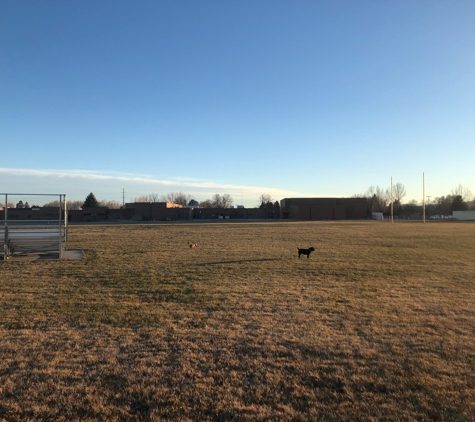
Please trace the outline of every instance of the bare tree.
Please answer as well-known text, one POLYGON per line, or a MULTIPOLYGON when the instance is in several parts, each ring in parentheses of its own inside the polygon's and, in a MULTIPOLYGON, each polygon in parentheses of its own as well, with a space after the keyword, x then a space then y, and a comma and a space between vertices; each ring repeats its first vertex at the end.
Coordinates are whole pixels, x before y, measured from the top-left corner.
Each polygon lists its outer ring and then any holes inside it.
POLYGON ((387 205, 389 200, 388 196, 388 189, 384 190, 377 186, 370 186, 364 195, 368 201, 368 210, 371 212, 385 212, 387 209, 387 205))
POLYGON ((136 203, 149 202, 148 200, 148 196, 146 195, 142 195, 144 196, 141 196, 133 198, 132 202, 136 203))
POLYGON ((156 193, 152 193, 148 195, 148 201, 151 202, 158 202, 160 201, 160 197, 159 194, 156 193))
MULTIPOLYGON (((59 207, 59 200, 56 200, 43 204, 43 207, 59 207)), ((84 202, 84 201, 78 201, 80 204, 80 206, 81 208, 84 202)))
POLYGON ((460 196, 462 197, 463 201, 468 202, 472 201, 473 199, 473 195, 470 189, 466 188, 461 184, 458 185, 458 186, 452 189, 451 194, 453 197, 460 196))
MULTIPOLYGON (((81 209, 84 201, 81 201, 75 200, 77 201, 68 201, 67 204, 67 208, 71 210, 76 210, 81 209)), ((55 201, 57 202, 57 205, 55 206, 59 206, 59 201, 55 201)))
MULTIPOLYGON (((97 201, 97 206, 111 208, 121 208, 123 204, 118 201, 104 200, 97 201)), ((74 200, 76 201, 67 201, 67 208, 70 210, 77 210, 83 208, 85 201, 74 200)), ((45 204, 44 203, 43 207, 59 207, 59 199, 45 204)), ((134 202, 142 202, 136 200, 134 202)))
POLYGON ((175 201, 178 201, 178 197, 179 193, 175 192, 170 192, 168 193, 162 197, 162 201, 164 198, 165 202, 176 203, 178 203, 175 201))
POLYGON ((400 204, 402 203, 402 199, 406 196, 406 190, 404 185, 398 182, 397 184, 393 186, 393 198, 395 202, 395 203, 400 204))
POLYGON ((185 206, 190 202, 192 198, 191 195, 183 193, 184 192, 169 192, 164 198, 166 202, 169 202, 185 206))
POLYGON ((133 199, 133 202, 148 202, 146 203, 153 202, 158 202, 162 199, 161 198, 158 194, 154 193, 152 193, 150 194, 141 196, 133 199))
POLYGON ((233 203, 233 199, 231 195, 229 194, 224 194, 222 197, 222 206, 225 208, 229 208, 233 203))
POLYGON ((220 194, 215 194, 214 196, 213 194, 212 201, 213 207, 218 208, 224 207, 222 205, 222 199, 220 194))
POLYGON ((108 200, 100 200, 99 202, 99 206, 104 207, 106 207, 112 209, 118 209, 122 207, 122 205, 120 202, 112 200, 106 201, 108 200))
POLYGON ((270 202, 271 205, 273 200, 272 195, 263 193, 264 194, 261 194, 258 200, 258 207, 262 208, 266 207, 270 202))
POLYGON ((229 194, 225 194, 221 196, 220 194, 214 194, 211 201, 212 202, 212 206, 216 208, 229 208, 233 203, 233 199, 231 195, 229 194))
MULTIPOLYGON (((84 201, 77 200, 75 201, 67 201, 67 208, 71 210, 83 208, 84 201)), ((59 200, 56 200, 49 202, 42 205, 42 207, 57 207, 61 206, 59 200)), ((34 205, 31 206, 34 207, 34 205)))
POLYGON ((206 200, 201 202, 200 201, 199 206, 202 208, 213 208, 213 202, 209 199, 206 200))

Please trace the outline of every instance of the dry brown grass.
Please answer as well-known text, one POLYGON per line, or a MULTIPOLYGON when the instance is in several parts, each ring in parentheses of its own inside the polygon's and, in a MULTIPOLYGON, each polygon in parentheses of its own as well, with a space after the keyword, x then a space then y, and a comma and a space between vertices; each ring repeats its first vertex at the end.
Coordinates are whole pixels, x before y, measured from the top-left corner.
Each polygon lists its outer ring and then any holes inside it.
POLYGON ((84 250, 85 259, 77 261, 0 262, 0 420, 156 421, 160 420, 311 421, 430 420, 475 421, 475 223, 417 223, 343 222, 278 223, 173 224, 71 227, 68 248, 84 250), (310 258, 297 259, 297 247, 316 247, 310 258), (187 241, 198 242, 199 248, 189 249, 187 241))

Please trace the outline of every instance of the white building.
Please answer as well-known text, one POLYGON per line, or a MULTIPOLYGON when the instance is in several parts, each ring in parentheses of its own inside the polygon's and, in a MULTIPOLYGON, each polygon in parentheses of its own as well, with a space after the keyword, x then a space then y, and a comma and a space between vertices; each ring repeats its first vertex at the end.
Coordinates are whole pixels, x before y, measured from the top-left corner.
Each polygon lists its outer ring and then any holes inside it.
POLYGON ((475 210, 469 210, 467 211, 453 211, 453 218, 462 221, 466 221, 475 220, 475 210))

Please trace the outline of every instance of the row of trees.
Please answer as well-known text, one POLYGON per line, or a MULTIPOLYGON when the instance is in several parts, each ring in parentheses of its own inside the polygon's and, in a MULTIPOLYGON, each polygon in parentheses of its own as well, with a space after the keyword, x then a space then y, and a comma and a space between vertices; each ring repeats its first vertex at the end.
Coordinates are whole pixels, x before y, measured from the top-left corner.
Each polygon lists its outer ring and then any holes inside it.
MULTIPOLYGON (((191 195, 180 192, 170 192, 165 195, 161 195, 154 193, 134 198, 132 202, 168 202, 178 204, 184 206, 199 206, 203 208, 228 208, 232 206, 234 202, 233 197, 229 194, 215 194, 209 199, 199 202, 194 199, 191 195)), ((68 209, 77 209, 85 207, 107 207, 113 209, 121 208, 122 204, 117 201, 112 201, 98 200, 92 192, 82 201, 68 201, 68 209)), ((273 198, 268 194, 263 194, 259 197, 257 206, 261 208, 270 207, 279 207, 278 201, 273 202, 273 198)), ((28 208, 40 205, 34 205, 30 206, 27 201, 24 203, 20 200, 16 205, 13 203, 8 203, 8 208, 28 208)), ((60 205, 58 199, 44 204, 43 207, 57 207, 60 205)))
MULTIPOLYGON (((29 202, 28 204, 27 200, 24 204, 22 200, 21 200, 16 204, 16 208, 30 208, 29 202)), ((32 205, 31 207, 35 207, 38 205, 32 205)))
MULTIPOLYGON (((404 204, 403 199, 407 194, 405 186, 401 183, 397 183, 391 188, 382 189, 378 186, 371 186, 363 194, 356 194, 351 197, 367 198, 368 213, 375 212, 390 213, 392 201, 394 215, 408 215, 420 212, 421 204, 414 200, 404 204)), ((135 198, 132 202, 170 202, 185 206, 199 206, 203 208, 229 208, 235 202, 230 194, 214 194, 211 199, 198 202, 191 195, 180 192, 171 192, 164 195, 153 193, 135 198)), ((458 185, 448 195, 426 200, 426 214, 441 214, 446 215, 459 210, 475 209, 475 200, 473 194, 468 188, 458 185)), ((121 208, 122 204, 117 201, 98 201, 92 191, 84 201, 68 201, 68 209, 77 209, 85 207, 96 207, 121 208)), ((279 207, 279 202, 274 200, 269 194, 261 194, 258 200, 257 207, 262 208, 279 207)), ((20 200, 16 205, 9 203, 8 208, 30 208, 29 202, 24 203, 20 200)), ((59 207, 59 200, 42 205, 46 207, 59 207)), ((31 205, 34 207, 39 205, 31 205)))
POLYGON ((277 201, 273 202, 273 198, 268 194, 262 194, 259 198, 258 203, 258 207, 261 208, 279 208, 280 206, 279 202, 277 201))
MULTIPOLYGON (((426 201, 426 210, 427 214, 441 214, 445 215, 450 214, 454 211, 458 211, 471 209, 475 209, 475 200, 471 191, 461 185, 457 185, 448 195, 434 198, 428 197, 426 201)), ((391 201, 391 188, 382 189, 378 186, 371 186, 365 193, 353 195, 353 197, 366 197, 368 205, 368 213, 377 212, 390 213, 391 201)), ((394 215, 408 215, 420 212, 422 201, 419 203, 413 199, 405 204, 402 202, 406 194, 406 189, 404 185, 400 183, 396 183, 393 187, 392 194, 393 211, 394 215)))
MULTIPOLYGON (((165 195, 159 195, 155 193, 134 198, 133 202, 170 202, 185 206, 199 206, 202 208, 228 208, 233 205, 234 201, 233 197, 228 194, 221 195, 217 193, 212 196, 211 199, 206 199, 200 202, 196 201, 192 196, 182 192, 170 192, 165 195)), ((264 193, 258 197, 257 207, 262 208, 268 208, 279 207, 279 201, 274 201, 271 195, 264 193)))
MULTIPOLYGON (((77 200, 75 201, 68 201, 68 209, 77 209, 85 207, 105 207, 113 209, 118 209, 122 207, 121 203, 117 201, 97 200, 94 194, 91 192, 85 199, 84 201, 77 200)), ((45 207, 58 207, 60 202, 56 200, 43 205, 45 207)))
POLYGON ((199 206, 203 208, 228 208, 233 205, 234 200, 230 194, 222 194, 224 195, 217 194, 213 195, 211 199, 207 199, 200 202, 196 201, 191 195, 180 192, 171 192, 164 195, 159 195, 154 193, 138 197, 133 199, 133 202, 169 202, 184 206, 199 206))
MULTIPOLYGON (((372 186, 367 189, 365 193, 361 194, 356 194, 352 197, 362 198, 366 198, 368 203, 368 212, 386 212, 389 205, 391 201, 391 188, 382 189, 378 186, 372 186)), ((403 184, 398 182, 393 187, 392 193, 393 205, 401 205, 403 199, 406 195, 406 189, 403 184)))
MULTIPOLYGON (((168 202, 178 204, 184 206, 199 206, 202 208, 228 208, 232 206, 234 202, 233 197, 229 194, 222 194, 224 195, 217 194, 213 195, 211 199, 207 199, 200 202, 196 201, 191 195, 180 192, 171 192, 165 195, 159 195, 154 193, 134 198, 133 202, 168 202)), ((273 202, 273 198, 268 194, 263 194, 259 197, 257 206, 261 208, 270 207, 279 207, 279 202, 277 201, 273 202)))

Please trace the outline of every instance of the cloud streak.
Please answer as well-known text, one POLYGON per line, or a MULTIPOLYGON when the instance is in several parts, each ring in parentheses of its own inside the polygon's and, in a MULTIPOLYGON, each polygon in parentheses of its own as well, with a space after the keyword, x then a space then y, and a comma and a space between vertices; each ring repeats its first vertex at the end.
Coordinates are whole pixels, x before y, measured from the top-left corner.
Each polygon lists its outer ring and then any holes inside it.
POLYGON ((160 187, 166 187, 176 190, 193 190, 193 193, 208 194, 220 193, 241 194, 248 198, 253 197, 255 201, 261 193, 269 194, 279 199, 288 196, 310 196, 305 194, 281 189, 258 186, 249 186, 236 184, 232 184, 188 178, 184 179, 180 178, 168 180, 155 178, 145 175, 123 174, 115 172, 96 171, 84 170, 62 170, 40 169, 26 169, 0 168, 0 174, 16 177, 43 178, 60 181, 62 179, 88 180, 98 182, 117 182, 128 183, 136 185, 142 185, 142 189, 155 186, 160 187))

